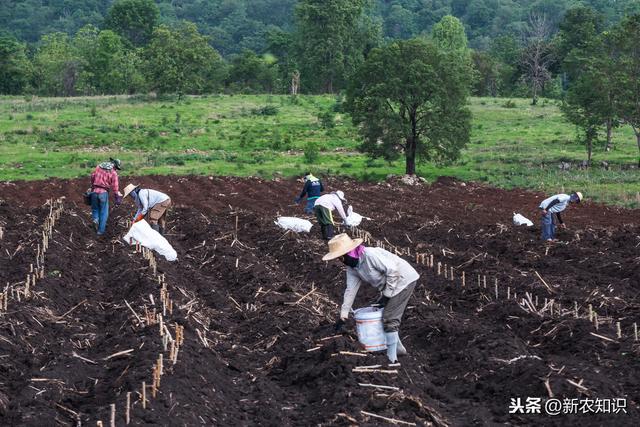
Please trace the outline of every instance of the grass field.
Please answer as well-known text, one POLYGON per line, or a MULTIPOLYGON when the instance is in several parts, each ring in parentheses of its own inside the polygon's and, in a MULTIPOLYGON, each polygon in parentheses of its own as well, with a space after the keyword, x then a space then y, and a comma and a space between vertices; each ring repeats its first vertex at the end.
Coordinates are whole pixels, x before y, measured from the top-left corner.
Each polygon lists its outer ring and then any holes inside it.
MULTIPOLYGON (((348 116, 337 112, 332 123, 322 119, 323 113, 336 110, 336 98, 328 96, 300 96, 295 99, 285 96, 215 96, 157 100, 142 96, 130 97, 56 98, 0 98, 0 180, 29 180, 53 177, 69 178, 87 176, 99 161, 115 155, 125 162, 124 174, 200 174, 274 177, 299 175, 308 168, 319 174, 339 174, 367 180, 381 179, 387 175, 403 173, 404 163, 372 160, 357 152, 358 136, 348 116)), ((527 100, 514 100, 510 106, 505 99, 473 98, 469 103, 474 117, 471 142, 458 162, 443 166, 419 164, 418 173, 431 181, 442 174, 468 180, 482 181, 501 187, 523 187, 553 192, 580 189, 592 200, 640 208, 640 172, 637 168, 638 150, 631 130, 623 127, 614 132, 615 150, 606 153, 600 144, 594 151, 594 168, 581 171, 577 166, 586 156, 584 146, 577 141, 575 128, 564 121, 555 101, 544 101, 534 108, 527 100), (558 169, 561 162, 572 163, 569 171, 558 169), (600 161, 608 161, 610 170, 600 167, 600 161)))

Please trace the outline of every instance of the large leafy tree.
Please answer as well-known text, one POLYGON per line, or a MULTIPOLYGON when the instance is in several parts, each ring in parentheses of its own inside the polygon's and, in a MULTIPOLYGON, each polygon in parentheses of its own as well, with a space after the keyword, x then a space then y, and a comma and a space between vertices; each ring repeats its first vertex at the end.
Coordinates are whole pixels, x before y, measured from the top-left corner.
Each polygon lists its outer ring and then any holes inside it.
POLYGON ((254 52, 248 49, 232 58, 228 76, 228 81, 231 87, 237 91, 248 93, 257 93, 272 92, 277 85, 278 73, 278 67, 276 58, 272 55, 265 55, 261 57, 254 52))
POLYGON ((31 65, 29 60, 26 55, 24 44, 18 42, 15 38, 0 34, 0 94, 20 94, 28 84, 31 70, 31 65))
POLYGON ((147 81, 153 90, 163 93, 197 94, 218 89, 224 80, 224 65, 219 55, 208 43, 207 38, 198 33, 196 26, 192 23, 184 22, 175 29, 165 26, 161 26, 156 29, 145 53, 146 60, 144 68, 147 81))
POLYGON ((354 35, 358 33, 364 6, 364 0, 301 0, 298 4, 295 11, 297 28, 296 41, 298 46, 301 77, 304 86, 314 92, 324 92, 331 93, 341 88, 346 80, 363 58, 363 48, 360 40, 354 35))
POLYGON ((43 37, 34 56, 33 63, 34 67, 33 80, 33 85, 37 93, 46 96, 71 96, 76 95, 77 87, 81 69, 81 62, 76 50, 67 35, 63 33, 53 33, 43 37))
POLYGON ((447 51, 453 52, 464 56, 468 52, 467 45, 467 40, 464 27, 461 21, 457 18, 451 15, 445 15, 439 22, 435 24, 432 30, 432 37, 438 48, 447 51))
MULTIPOLYGON (((635 133, 638 148, 640 152, 640 13, 627 18, 614 30, 612 35, 616 48, 613 58, 614 63, 613 75, 614 103, 616 114, 626 123, 630 125, 635 133)), ((640 168, 640 155, 637 162, 640 168)))
POLYGON ((105 19, 105 27, 119 34, 135 46, 139 47, 147 44, 151 38, 153 32, 159 21, 159 8, 153 0, 116 0, 110 9, 105 19))
POLYGON ((406 41, 400 41, 373 50, 354 76, 347 91, 347 107, 364 140, 361 149, 373 156, 393 160, 404 154, 407 174, 415 174, 417 159, 440 162, 452 161, 458 158, 461 150, 469 141, 471 115, 466 106, 469 88, 470 72, 469 63, 454 53, 441 50, 434 43, 419 39, 413 39, 406 41))

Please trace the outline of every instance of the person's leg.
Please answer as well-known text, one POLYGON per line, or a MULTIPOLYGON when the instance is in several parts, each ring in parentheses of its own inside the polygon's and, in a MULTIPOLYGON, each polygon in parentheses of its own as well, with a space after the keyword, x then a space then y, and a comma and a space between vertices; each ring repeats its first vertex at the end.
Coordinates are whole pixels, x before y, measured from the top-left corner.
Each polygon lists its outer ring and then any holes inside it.
POLYGON ((108 219, 109 211, 109 193, 105 192, 98 195, 99 203, 99 220, 98 235, 103 235, 106 230, 106 224, 108 219))
POLYGON ((402 317, 411 296, 416 286, 416 281, 407 286, 404 290, 390 299, 384 308, 383 315, 383 327, 387 344, 387 355, 391 363, 397 362, 397 354, 406 354, 406 350, 400 341, 399 334, 399 329, 402 317))
POLYGON ((550 235, 551 240, 555 239, 556 232, 556 228, 555 219, 553 214, 549 214, 550 218, 550 235))
POLYGON ((306 205, 304 211, 307 214, 312 214, 314 213, 314 209, 315 199, 307 199, 306 205))
POLYGON ((99 201, 98 194, 92 191, 91 196, 91 206, 93 226, 95 231, 97 232, 99 227, 100 213, 100 205, 99 201))
POLYGON ((553 221, 552 214, 548 213, 542 216, 542 238, 544 241, 551 240, 553 237, 553 221))
POLYGON ((316 219, 317 219, 321 229, 322 239, 326 241, 330 240, 333 236, 334 231, 330 213, 329 209, 325 207, 321 206, 316 206, 315 209, 316 219))

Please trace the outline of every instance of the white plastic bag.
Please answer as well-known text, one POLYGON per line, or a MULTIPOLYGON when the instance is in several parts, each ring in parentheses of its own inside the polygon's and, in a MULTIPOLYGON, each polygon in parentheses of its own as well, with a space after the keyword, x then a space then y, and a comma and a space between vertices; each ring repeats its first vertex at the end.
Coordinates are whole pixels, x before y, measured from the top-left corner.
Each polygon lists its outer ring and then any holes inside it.
POLYGON ((369 219, 371 218, 364 217, 361 215, 357 213, 353 212, 353 207, 350 205, 347 210, 347 217, 344 221, 344 225, 351 227, 355 227, 359 226, 363 219, 369 219))
POLYGON ((278 217, 277 221, 273 222, 281 228, 292 231, 297 232, 310 232, 313 224, 309 221, 304 219, 293 217, 278 217))
POLYGON ((129 244, 134 244, 137 242, 143 246, 154 251, 163 256, 169 261, 173 261, 177 260, 177 253, 165 238, 159 233, 151 228, 149 224, 144 220, 134 223, 129 231, 122 239, 129 244))
POLYGON ((533 225, 532 221, 531 221, 522 215, 518 213, 514 213, 513 218, 513 223, 516 225, 525 225, 529 227, 533 225))

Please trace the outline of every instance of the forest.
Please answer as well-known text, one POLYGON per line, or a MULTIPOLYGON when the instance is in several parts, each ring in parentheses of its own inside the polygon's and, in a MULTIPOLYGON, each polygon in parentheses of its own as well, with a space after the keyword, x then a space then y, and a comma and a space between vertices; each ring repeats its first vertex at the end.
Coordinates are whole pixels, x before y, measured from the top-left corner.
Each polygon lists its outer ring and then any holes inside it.
POLYGON ((396 40, 430 36, 436 23, 449 14, 456 17, 463 23, 476 72, 472 93, 479 96, 537 96, 524 81, 523 54, 531 34, 531 17, 544 18, 545 50, 549 50, 549 77, 539 89, 544 96, 559 98, 568 82, 560 67, 566 49, 557 45, 557 35, 567 11, 582 7, 592 9, 601 31, 618 23, 623 17, 640 11, 640 3, 634 0, 611 1, 438 0, 359 0, 350 2, 307 0, 220 0, 5 0, 0 7, 0 62, 4 69, 0 93, 59 96, 147 92, 208 93, 222 90, 245 93, 288 92, 292 71, 299 70, 301 74, 301 91, 307 93, 338 92, 346 87, 346 81, 372 48, 396 40), (187 61, 193 71, 188 77, 176 69, 164 73, 157 68, 168 65, 161 56, 169 52, 178 52, 175 62, 187 61), (331 58, 323 46, 337 47, 338 54, 331 58), (315 76, 318 67, 327 69, 315 76))

